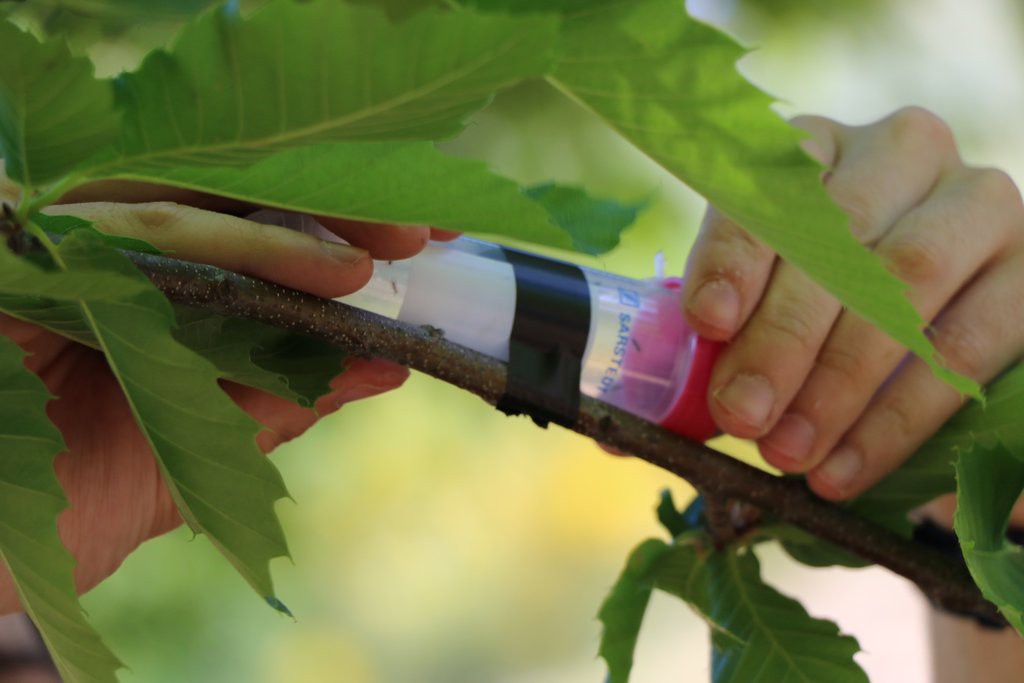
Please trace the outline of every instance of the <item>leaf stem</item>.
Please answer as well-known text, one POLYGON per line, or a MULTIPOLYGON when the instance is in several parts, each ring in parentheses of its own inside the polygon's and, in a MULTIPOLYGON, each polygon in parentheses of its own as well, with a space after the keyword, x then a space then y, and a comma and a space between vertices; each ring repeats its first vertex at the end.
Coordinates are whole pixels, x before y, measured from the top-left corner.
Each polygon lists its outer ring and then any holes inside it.
POLYGON ((57 265, 63 270, 67 270, 67 266, 57 248, 55 243, 51 240, 48 234, 37 224, 29 219, 22 223, 24 230, 38 241, 52 258, 57 265))
POLYGON ((16 211, 16 218, 20 224, 27 224, 30 216, 47 206, 54 203, 64 194, 85 182, 80 174, 73 173, 63 178, 38 195, 26 190, 23 194, 16 211))
POLYGON ((704 512, 712 538, 717 549, 721 550, 735 541, 739 535, 739 531, 733 521, 730 508, 733 501, 713 494, 709 494, 701 491, 704 502, 704 512))

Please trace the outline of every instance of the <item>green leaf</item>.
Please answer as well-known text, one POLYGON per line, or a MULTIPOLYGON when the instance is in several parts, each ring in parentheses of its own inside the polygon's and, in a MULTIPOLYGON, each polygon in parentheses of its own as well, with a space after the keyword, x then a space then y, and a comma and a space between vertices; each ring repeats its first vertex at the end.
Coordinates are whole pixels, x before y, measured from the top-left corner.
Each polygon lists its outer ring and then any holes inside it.
POLYGON ((551 79, 556 86, 598 114, 644 152, 827 289, 852 310, 871 321, 927 362, 938 375, 962 392, 981 397, 979 385, 942 367, 923 331, 924 323, 904 295, 905 285, 888 271, 879 259, 856 241, 849 229, 847 216, 831 201, 820 181, 821 168, 797 146, 803 135, 770 110, 771 98, 741 78, 734 65, 745 51, 727 36, 688 17, 679 0, 641 0, 602 5, 565 18, 563 55, 551 79))
POLYGON ((618 245, 621 232, 635 221, 642 207, 638 205, 624 205, 612 200, 596 200, 579 188, 548 182, 533 186, 525 190, 527 196, 543 206, 551 216, 552 220, 572 237, 574 248, 585 253, 598 254, 609 251, 618 245))
POLYGON ((628 683, 629 675, 632 668, 635 649, 643 619, 654 587, 657 563, 672 551, 672 547, 659 540, 651 539, 643 543, 632 552, 622 573, 601 607, 598 616, 603 625, 599 654, 607 663, 609 670, 608 683, 628 683))
POLYGON ((66 270, 105 270, 133 278, 144 287, 141 294, 81 303, 81 311, 122 388, 138 424, 156 455, 164 480, 185 521, 196 533, 204 533, 262 597, 274 597, 268 561, 288 553, 273 502, 288 495, 278 471, 258 449, 254 440, 261 427, 218 388, 218 371, 207 361, 175 340, 170 332, 175 321, 170 304, 129 261, 87 231, 73 231, 59 244, 56 257, 66 270))
POLYGON ((53 460, 65 447, 62 437, 46 416, 45 407, 51 397, 41 380, 25 368, 23 351, 9 339, 0 334, 0 452, 3 456, 0 460, 0 555, 9 570, 22 605, 38 628, 63 680, 69 683, 116 682, 115 672, 122 666, 87 622, 77 597, 73 575, 75 560, 63 545, 57 531, 57 517, 68 505, 53 469, 53 460))
POLYGON ((779 681, 795 681, 840 683, 867 682, 867 677, 852 657, 860 649, 855 639, 841 634, 833 622, 812 618, 797 601, 783 595, 762 581, 756 556, 751 551, 699 553, 694 547, 678 546, 672 556, 662 561, 656 586, 686 600, 712 624, 712 678, 715 683, 775 683, 779 681))
POLYGON ((658 505, 656 509, 658 520, 669 533, 673 539, 685 532, 698 527, 698 519, 703 513, 702 509, 696 510, 704 504, 702 498, 698 496, 688 507, 685 511, 681 511, 677 508, 670 490, 665 488, 661 493, 658 505))
MULTIPOLYGON (((586 10, 592 10, 613 4, 621 3, 622 0, 459 0, 459 5, 492 11, 530 13, 547 12, 574 13, 580 13, 586 10)), ((390 0, 395 2, 416 3, 424 3, 429 0, 390 0)))
POLYGON ((610 200, 594 200, 577 188, 547 185, 524 191, 515 183, 492 172, 480 162, 457 159, 438 152, 431 143, 384 143, 328 143, 283 151, 247 167, 147 167, 117 174, 117 178, 153 182, 204 191, 293 211, 373 221, 428 225, 453 230, 501 235, 562 248, 574 246, 590 253, 604 251, 616 245, 619 233, 633 222, 640 207, 623 205, 610 200))
MULTIPOLYGON (((340 372, 345 352, 325 342, 250 321, 235 319, 184 307, 177 307, 177 322, 172 334, 178 341, 204 357, 216 367, 220 377, 269 392, 308 407, 330 390, 329 381, 340 372)), ((59 280, 66 277, 70 283, 65 294, 70 301, 61 301, 40 296, 0 294, 0 312, 40 326, 83 345, 101 349, 100 344, 74 296, 73 286, 84 292, 90 281, 78 272, 41 272, 42 276, 59 280)), ((73 230, 85 230, 93 238, 111 246, 120 246, 121 242, 92 228, 90 222, 69 216, 39 216, 49 232, 66 235, 73 230)), ((136 274, 128 278, 104 271, 94 271, 92 277, 111 280, 114 286, 98 291, 104 299, 146 290, 136 274)), ((0 292, 4 290, 0 271, 0 292)), ((23 287, 28 291, 44 287, 23 287)), ((149 246, 139 241, 143 249, 149 246)))
MULTIPOLYGON (((664 556, 655 568, 656 574, 655 580, 656 588, 680 599, 689 605, 709 626, 713 635, 718 634, 742 646, 745 641, 712 617, 714 606, 711 602, 708 584, 707 564, 714 549, 712 541, 706 532, 694 532, 683 539, 677 540, 670 553, 664 556)), ((726 552, 735 552, 734 548, 726 552)))
POLYGON ((819 538, 794 526, 786 524, 779 524, 761 528, 769 537, 775 536, 784 550, 795 560, 809 566, 816 567, 842 566, 852 568, 862 568, 874 564, 833 544, 819 538))
POLYGON ((793 680, 811 682, 827 681, 831 683, 867 682, 868 678, 852 657, 860 650, 855 638, 841 635, 835 624, 829 621, 812 618, 798 602, 782 594, 761 581, 758 561, 751 551, 741 555, 733 553, 716 553, 710 556, 706 569, 708 580, 710 617, 724 629, 744 640, 742 647, 733 639, 715 631, 712 638, 714 683, 770 683, 793 680))
POLYGON ((114 273, 91 271, 68 273, 48 271, 27 258, 13 254, 0 240, 0 294, 44 297, 55 300, 70 301, 111 297, 126 293, 141 291, 141 287, 133 280, 114 273))
MULTIPOLYGON (((443 0, 347 0, 351 4, 368 5, 382 8, 394 20, 401 21, 416 13, 429 8, 450 7, 453 3, 447 3, 443 0)), ((465 6, 466 3, 459 3, 465 6)))
POLYGON ((116 248, 150 254, 159 255, 165 253, 145 241, 140 239, 105 233, 97 229, 94 222, 70 215, 52 215, 41 213, 37 213, 30 217, 32 221, 49 233, 62 236, 74 230, 86 230, 90 231, 106 244, 116 248))
POLYGON ((648 540, 635 550, 599 614, 604 625, 601 653, 610 666, 609 683, 625 683, 629 676, 637 637, 653 586, 685 601, 708 623, 712 632, 713 659, 712 670, 714 683, 776 683, 780 681, 863 683, 868 679, 852 657, 860 649, 854 638, 841 635, 834 623, 810 617, 800 604, 762 582, 756 556, 746 548, 717 552, 704 532, 691 532, 671 546, 656 540, 648 540))
POLYGON ((1020 418, 1024 402, 1024 364, 1018 363, 1008 369, 989 386, 985 405, 970 403, 945 425, 943 431, 948 439, 959 439, 971 434, 981 445, 992 446, 1001 443, 1012 452, 1016 453, 1024 451, 1024 422, 1020 418))
POLYGON ((425 11, 400 24, 393 24, 381 10, 329 0, 302 2, 274 0, 246 19, 232 2, 200 17, 183 30, 169 50, 151 53, 136 72, 117 79, 118 102, 125 108, 125 126, 118 154, 97 159, 87 171, 93 178, 176 166, 243 165, 281 149, 333 141, 432 140, 453 135, 462 129, 468 115, 486 105, 496 91, 523 79, 543 75, 551 66, 558 28, 556 18, 489 16, 467 11, 425 11))
POLYGON ((1010 514, 1024 490, 1024 461, 1000 443, 988 448, 979 446, 961 453, 956 463, 957 485, 957 507, 954 524, 968 568, 985 597, 996 605, 1007 620, 1020 634, 1024 636, 1024 548, 1008 541, 1006 535, 1010 514))
POLYGON ((913 529, 908 517, 908 512, 944 494, 953 492, 956 488, 954 466, 957 451, 972 440, 968 437, 964 438, 942 428, 910 458, 884 479, 852 502, 851 509, 858 514, 903 534, 908 537, 913 529))
POLYGON ((1024 365, 1016 364, 988 387, 986 404, 971 402, 952 418, 898 469, 855 501, 853 507, 858 513, 894 528, 909 532, 910 525, 906 517, 908 512, 941 495, 956 490, 954 466, 958 453, 969 449, 976 443, 988 448, 1001 443, 1012 452, 1024 452, 1024 423, 1020 418, 1024 405, 1024 365))
MULTIPOLYGON (((63 272, 56 270, 52 260, 41 250, 30 255, 35 260, 15 255, 0 245, 0 311, 19 319, 36 324, 79 343, 95 348, 99 346, 79 307, 79 300, 118 297, 144 291, 148 284, 141 283, 136 276, 127 277, 106 271, 89 271, 63 272)), ((43 214, 35 214, 32 221, 49 232, 63 235, 75 229, 86 229, 107 243, 116 246, 130 246, 145 250, 149 245, 143 241, 105 235, 93 229, 88 221, 70 216, 50 216, 43 214)))
MULTIPOLYGON (((337 347, 306 336, 281 330, 250 321, 229 318, 187 307, 175 306, 177 324, 172 333, 176 340, 213 364, 220 377, 279 396, 310 408, 318 398, 330 391, 329 381, 340 372, 345 353, 337 347)), ((0 296, 0 312, 37 325, 78 343, 97 349, 101 348, 78 304, 56 301, 35 297, 0 296)))
POLYGON ((188 307, 175 306, 177 326, 173 332, 175 339, 204 357, 216 367, 220 377, 276 395, 310 408, 317 398, 330 392, 329 383, 342 369, 345 352, 323 341, 271 327, 253 321, 230 318, 188 307))
POLYGON ((5 160, 6 175, 28 188, 41 186, 66 174, 77 164, 92 156, 116 140, 120 118, 114 108, 114 94, 110 82, 94 79, 92 63, 85 57, 72 57, 65 43, 56 39, 43 42, 0 19, 0 152, 5 160))
POLYGON ((21 320, 35 324, 71 340, 93 348, 99 348, 98 343, 82 315, 80 306, 73 302, 61 302, 38 297, 26 296, 8 296, 0 294, 0 312, 21 320))
POLYGON ((707 590, 694 580, 700 577, 711 543, 705 532, 694 531, 676 539, 674 546, 657 539, 649 539, 635 549, 628 560, 626 567, 604 603, 599 614, 603 627, 600 654, 607 662, 609 669, 608 683, 624 683, 628 681, 632 667, 635 648, 642 622, 650 599, 652 586, 678 597, 688 604, 716 631, 721 627, 707 619, 707 590))

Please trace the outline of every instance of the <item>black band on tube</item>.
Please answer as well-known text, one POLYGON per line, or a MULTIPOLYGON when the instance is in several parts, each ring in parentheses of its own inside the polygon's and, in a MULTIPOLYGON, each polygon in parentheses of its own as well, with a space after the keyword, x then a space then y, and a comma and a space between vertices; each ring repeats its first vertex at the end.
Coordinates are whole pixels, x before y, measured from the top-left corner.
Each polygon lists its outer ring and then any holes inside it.
POLYGON ((589 288, 583 272, 578 266, 503 248, 504 256, 513 268, 516 284, 515 315, 511 334, 506 392, 496 406, 508 415, 527 414, 541 427, 551 422, 565 426, 574 424, 579 412, 581 371, 591 320, 591 306, 589 288))

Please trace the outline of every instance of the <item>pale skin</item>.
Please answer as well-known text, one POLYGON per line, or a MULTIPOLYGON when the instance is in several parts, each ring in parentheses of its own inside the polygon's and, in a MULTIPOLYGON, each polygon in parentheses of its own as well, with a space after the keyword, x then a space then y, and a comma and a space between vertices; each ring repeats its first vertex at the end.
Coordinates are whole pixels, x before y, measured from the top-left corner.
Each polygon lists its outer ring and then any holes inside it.
MULTIPOLYGON (((764 459, 786 473, 805 474, 810 487, 823 498, 839 501, 857 496, 901 464, 963 404, 964 398, 886 335, 846 310, 820 287, 711 207, 687 264, 684 304, 688 321, 705 337, 729 342, 714 370, 708 397, 713 416, 723 432, 756 441, 764 459)), ((854 236, 874 250, 907 285, 910 299, 929 326, 928 334, 949 367, 984 384, 1021 357, 1024 346, 1024 211, 1019 190, 1007 174, 991 168, 970 168, 961 161, 950 128, 933 113, 910 107, 868 126, 850 127, 819 117, 800 117, 793 122, 810 133, 804 148, 824 165, 823 181, 834 200, 847 211, 854 236)), ((1015 631, 984 629, 972 621, 932 611, 933 676, 936 683, 1015 682, 1024 663, 1024 647, 1015 631)), ((948 496, 921 512, 951 526, 954 503, 948 496)), ((1011 523, 1024 524, 1024 505, 1018 504, 1011 523)))
MULTIPOLYGON (((964 403, 962 398, 887 336, 849 312, 822 289, 711 207, 688 263, 684 300, 688 321, 704 336, 731 342, 715 368, 709 398, 713 415, 723 432, 757 441, 767 461, 786 472, 805 473, 813 490, 827 499, 842 500, 857 495, 897 466, 964 403)), ((810 132, 805 148, 829 170, 822 176, 829 192, 851 216, 851 229, 907 283, 911 301, 932 325, 929 332, 949 366, 983 383, 1020 358, 1024 340, 1024 205, 1013 181, 999 170, 970 168, 961 161, 948 126, 922 109, 907 109, 869 126, 848 127, 820 117, 800 117, 794 123, 810 132)), ((132 421, 115 382, 98 355, 20 321, 0 317, 0 330, 32 354, 27 363, 60 399, 50 404, 49 413, 64 433, 70 450, 58 457, 55 468, 72 504, 59 523, 62 538, 78 559, 78 588, 85 591, 113 572, 137 545, 180 524, 145 442, 132 421)), ((327 221, 327 227, 356 246, 346 247, 217 212, 234 207, 210 196, 147 186, 107 184, 83 188, 53 210, 92 218, 106 231, 143 238, 181 258, 210 263, 332 298, 357 290, 371 275, 371 257, 410 257, 424 246, 430 233, 424 228, 327 221)), ((312 412, 251 389, 227 385, 233 398, 267 427, 259 441, 265 451, 303 432, 321 416, 347 402, 401 385, 407 371, 383 361, 354 361, 312 412)), ((0 573, 0 613, 16 610, 17 604, 5 573, 0 573)), ((15 187, 0 179, 0 197, 14 198, 15 187)))
MULTIPOLYGON (((787 473, 805 474, 812 490, 831 501, 853 498, 892 471, 964 404, 964 399, 890 337, 860 318, 753 237, 711 207, 688 262, 684 297, 687 319, 703 336, 730 342, 714 369, 709 397, 712 414, 723 432, 756 441, 765 460, 787 473)), ((908 287, 909 299, 930 326, 927 331, 948 367, 984 384, 1021 357, 1024 339, 1024 205, 1014 181, 1001 170, 967 167, 959 157, 951 130, 941 119, 922 109, 910 107, 868 126, 848 127, 820 117, 800 117, 793 122, 810 133, 804 147, 827 168, 822 178, 835 201, 847 211, 854 236, 874 250, 908 287)))

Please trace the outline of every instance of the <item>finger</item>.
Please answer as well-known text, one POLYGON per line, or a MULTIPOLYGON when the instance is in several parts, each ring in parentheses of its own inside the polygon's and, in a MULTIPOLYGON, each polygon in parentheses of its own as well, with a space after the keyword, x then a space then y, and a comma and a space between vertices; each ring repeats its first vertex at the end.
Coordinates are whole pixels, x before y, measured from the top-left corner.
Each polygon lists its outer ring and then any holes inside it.
POLYGON ((345 370, 331 382, 331 392, 317 400, 315 408, 305 408, 283 398, 254 389, 231 383, 225 383, 225 389, 240 406, 266 427, 258 436, 257 443, 264 452, 270 452, 281 444, 300 436, 320 418, 337 410, 347 403, 377 395, 401 386, 408 377, 409 369, 386 360, 353 358, 346 363, 345 370))
MULTIPOLYGON (((790 265, 779 263, 756 312, 716 364, 711 386, 711 414, 725 432, 743 438, 761 438, 779 420, 783 411, 804 384, 840 310, 838 302, 790 265)), ((956 158, 955 147, 943 148, 923 134, 909 134, 904 118, 916 121, 917 114, 897 115, 859 131, 832 128, 836 165, 827 181, 830 194, 851 214, 851 228, 862 241, 875 241, 888 231, 893 221, 922 202, 956 158), (922 161, 921 154, 931 154, 934 158, 922 161)), ((778 448, 794 450, 812 437, 807 423, 791 416, 783 420, 774 442, 778 448)), ((772 440, 765 447, 766 457, 781 455, 771 452, 772 440)), ((820 118, 811 120, 813 126, 825 125, 820 118)))
POLYGON ((100 180, 81 185, 62 195, 58 204, 73 204, 91 202, 111 202, 132 203, 171 202, 236 215, 244 215, 253 211, 255 207, 252 203, 189 189, 136 181, 114 180, 100 180))
POLYGON ((356 247, 318 239, 303 233, 191 207, 164 202, 143 204, 92 203, 52 206, 48 213, 65 213, 94 221, 100 229, 110 233, 142 239, 185 260, 204 263, 265 279, 327 298, 339 297, 357 290, 368 281, 372 273, 372 262, 366 251, 356 247))
MULTIPOLYGON (((930 520, 941 526, 952 529, 954 525, 954 518, 956 507, 956 495, 951 493, 939 497, 923 506, 916 511, 913 518, 930 520)), ((1020 498, 1010 512, 1009 523, 1011 527, 1019 527, 1024 526, 1024 498, 1020 498)))
POLYGON ((790 120, 791 124, 809 133, 809 137, 801 141, 801 146, 809 155, 820 163, 827 169, 831 169, 836 163, 839 151, 839 141, 844 127, 836 122, 825 117, 809 115, 801 115, 790 120))
POLYGON ((379 358, 368 359, 364 358, 353 358, 346 363, 346 370, 330 383, 333 391, 317 400, 315 407, 318 416, 322 417, 334 412, 350 402, 371 397, 402 386, 408 378, 410 373, 408 368, 393 362, 379 358))
POLYGON ((330 241, 344 240, 369 251, 374 259, 393 260, 411 257, 420 251, 431 238, 446 241, 458 237, 461 233, 429 229, 418 226, 405 226, 364 222, 349 219, 315 216, 272 209, 262 209, 247 216, 250 220, 300 231, 318 238, 330 241))
POLYGON ((426 245, 430 238, 430 230, 425 226, 404 226, 328 217, 317 217, 316 220, 328 230, 353 245, 367 250, 375 260, 394 260, 408 258, 420 252, 426 245))
MULTIPOLYGON (((857 129, 845 127, 822 117, 805 116, 794 119, 793 123, 807 130, 811 137, 802 144, 810 154, 827 166, 835 165, 824 177, 833 198, 849 214, 851 231, 864 243, 874 243, 895 220, 925 197, 946 169, 956 165, 958 158, 951 133, 941 120, 920 108, 908 108, 872 125, 857 129)), ((772 254, 769 249, 712 208, 707 215, 688 262, 683 295, 688 321, 702 336, 719 340, 729 340, 747 320, 762 295, 772 263, 772 254)))
POLYGON ((724 350, 715 365, 710 386, 711 393, 710 410, 715 421, 725 432, 741 438, 755 438, 761 436, 774 424, 805 378, 840 309, 838 301, 799 270, 785 262, 779 262, 761 304, 731 345, 724 350))
POLYGON ((462 236, 462 232, 446 230, 435 228, 430 228, 430 239, 433 241, 446 242, 454 240, 462 236))
MULTIPOLYGON (((60 204, 95 202, 148 203, 157 202, 170 202, 243 217, 259 208, 253 203, 187 189, 134 181, 106 181, 97 181, 80 186, 61 197, 60 204)), ((401 226, 374 223, 342 218, 319 216, 315 220, 330 232, 344 239, 353 245, 367 250, 375 259, 397 259, 409 257, 419 252, 429 239, 452 239, 459 234, 440 230, 441 237, 432 237, 428 229, 418 226, 401 226)))
POLYGON ((716 340, 730 340, 742 326, 760 299, 775 259, 774 252, 715 209, 709 206, 696 241, 687 262, 682 298, 688 323, 702 336, 716 340))
POLYGON ((42 335, 46 333, 43 329, 37 326, 13 317, 0 313, 0 334, 9 338, 25 350, 29 350, 33 344, 42 335))
MULTIPOLYGON (((877 251, 893 272, 910 286, 908 298, 925 320, 931 320, 970 279, 1021 235, 1024 213, 1012 181, 998 171, 982 170, 963 172, 943 184, 932 198, 906 215, 878 244, 877 251)), ((905 348, 858 315, 847 313, 840 318, 818 357, 815 366, 776 429, 759 442, 760 449, 767 461, 786 472, 804 472, 820 463, 866 407, 877 390, 905 356, 905 348)))
MULTIPOLYGON (((821 496, 834 500, 852 497, 869 487, 902 462, 962 406, 962 398, 958 392, 936 377, 922 360, 911 357, 879 394, 860 418, 823 462, 808 474, 809 485, 821 496)), ((1004 368, 1019 359, 1024 345, 1024 322, 1018 314, 1024 307, 1024 257, 1018 256, 1000 263, 982 276, 954 301, 953 305, 937 320, 931 331, 933 341, 947 366, 982 383, 990 381, 1004 368)))
POLYGON ((25 365, 30 371, 39 374, 49 367, 71 344, 68 340, 43 328, 0 313, 0 334, 11 339, 28 354, 24 361, 25 365))
POLYGON ((849 228, 862 244, 873 245, 904 215, 927 198, 945 175, 958 169, 961 165, 952 132, 943 121, 926 110, 916 107, 907 107, 880 121, 861 127, 839 127, 835 164, 827 176, 826 183, 830 195, 849 217, 849 228))
POLYGON ((58 523, 62 539, 77 560, 75 574, 79 591, 86 590, 115 570, 122 560, 145 539, 174 525, 177 515, 145 437, 134 422, 130 408, 103 355, 80 345, 68 345, 67 350, 41 375, 49 390, 58 398, 47 405, 47 415, 63 434, 67 448, 54 460, 54 470, 71 505, 61 514, 58 523))

